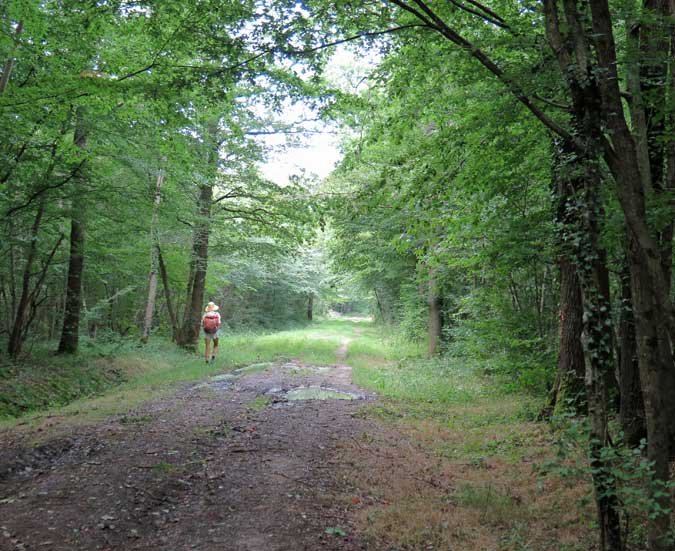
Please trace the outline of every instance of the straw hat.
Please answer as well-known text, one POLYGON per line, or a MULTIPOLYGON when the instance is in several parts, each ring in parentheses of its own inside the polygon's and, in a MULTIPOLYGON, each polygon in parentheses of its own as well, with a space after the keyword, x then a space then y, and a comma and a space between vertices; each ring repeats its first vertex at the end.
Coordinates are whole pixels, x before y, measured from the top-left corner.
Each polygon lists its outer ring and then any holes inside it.
POLYGON ((219 308, 220 307, 213 302, 209 302, 206 307, 205 310, 206 312, 217 311, 219 308))

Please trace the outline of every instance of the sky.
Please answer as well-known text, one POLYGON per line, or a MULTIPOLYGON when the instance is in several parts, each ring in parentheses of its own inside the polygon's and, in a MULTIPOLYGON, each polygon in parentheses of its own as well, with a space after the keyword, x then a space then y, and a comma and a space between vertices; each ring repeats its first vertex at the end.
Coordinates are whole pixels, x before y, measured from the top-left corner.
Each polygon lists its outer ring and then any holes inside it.
POLYGON ((336 127, 320 124, 316 131, 299 138, 304 144, 285 146, 286 136, 267 136, 263 139, 266 144, 275 148, 266 163, 261 166, 262 173, 267 178, 281 185, 285 184, 290 176, 301 173, 314 174, 320 178, 325 178, 335 167, 341 156, 338 146, 339 140, 336 127))
MULTIPOLYGON (((312 132, 305 135, 294 135, 298 144, 286 145, 287 137, 282 135, 265 136, 260 138, 267 145, 274 148, 266 163, 260 166, 264 176, 280 185, 284 185, 292 175, 304 173, 308 175, 313 174, 323 179, 333 170, 341 158, 339 128, 333 123, 316 122, 311 124, 312 132)), ((375 53, 354 52, 350 47, 338 46, 328 65, 326 76, 330 83, 352 93, 361 90, 367 86, 366 75, 375 68, 379 60, 375 53)), ((316 117, 309 106, 301 102, 289 106, 282 118, 287 123, 304 119, 311 119, 316 117)))

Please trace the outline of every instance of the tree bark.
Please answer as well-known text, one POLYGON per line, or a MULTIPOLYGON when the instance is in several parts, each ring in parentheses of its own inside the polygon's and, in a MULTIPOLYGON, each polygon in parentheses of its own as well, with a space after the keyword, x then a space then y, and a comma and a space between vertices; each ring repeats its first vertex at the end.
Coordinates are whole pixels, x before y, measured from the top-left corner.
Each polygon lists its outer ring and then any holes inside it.
MULTIPOLYGON (((610 551, 621 551, 623 547, 620 519, 620 506, 616 493, 616 482, 612 470, 612 466, 603 459, 603 448, 611 446, 608 424, 609 414, 609 388, 614 377, 613 340, 612 322, 609 298, 604 292, 606 268, 603 264, 597 241, 599 233, 591 214, 587 227, 582 231, 587 234, 587 240, 576 259, 577 267, 584 261, 589 264, 579 269, 584 309, 584 318, 582 338, 586 368, 586 390, 591 431, 589 446, 590 457, 601 538, 601 548, 610 551)), ((597 189, 589 189, 590 194, 597 193, 597 189)), ((594 210, 591 202, 589 210, 594 210)), ((589 203, 594 199, 588 198, 589 203)))
MULTIPOLYGON (((614 345, 605 252, 599 245, 599 218, 602 211, 599 205, 599 195, 601 179, 592 141, 588 145, 588 157, 580 159, 573 144, 565 141, 560 144, 559 159, 556 176, 563 191, 560 195, 566 201, 559 213, 560 236, 563 253, 569 254, 573 259, 580 285, 583 310, 581 341, 584 349, 586 395, 590 425, 589 460, 591 465, 602 551, 621 551, 623 547, 620 519, 620 506, 616 493, 616 481, 611 466, 604 458, 603 449, 611 445, 608 425, 609 411, 608 388, 614 377, 615 366, 613 352, 614 345)), ((589 114, 582 111, 574 115, 575 125, 583 132, 589 122, 589 114)))
POLYGON ((151 235, 151 250, 150 267, 148 289, 148 293, 141 337, 141 341, 145 344, 148 340, 152 324, 155 307, 157 287, 158 255, 158 245, 159 241, 157 223, 159 205, 161 201, 161 192, 164 176, 163 168, 160 167, 157 175, 155 192, 154 205, 150 231, 151 235))
POLYGON ((559 259, 560 277, 559 336, 559 348, 557 376, 549 407, 550 413, 557 414, 570 409, 576 414, 587 414, 585 382, 585 372, 584 353, 581 338, 583 327, 583 310, 581 288, 574 264, 564 255, 559 259))
POLYGON ((31 230, 30 235, 31 240, 28 253, 24 267, 20 297, 16 309, 15 318, 12 326, 8 344, 8 353, 11 358, 15 358, 20 354, 23 341, 24 329, 26 322, 26 318, 28 311, 30 295, 30 281, 34 262, 37 254, 38 234, 45 208, 45 203, 44 198, 40 201, 38 208, 31 230))
POLYGON ((374 286, 373 290, 376 300, 376 302, 381 319, 383 323, 386 323, 387 321, 385 317, 385 312, 384 307, 381 300, 376 286, 375 288, 374 286))
MULTIPOLYGON (((75 189, 73 195, 71 211, 70 245, 64 316, 61 336, 57 353, 76 353, 78 348, 80 316, 82 307, 82 279, 84 267, 85 219, 85 205, 82 196, 85 190, 75 189)), ((87 147, 87 134, 83 117, 82 108, 78 108, 76 115, 76 124, 74 142, 77 148, 84 151, 87 147)))
POLYGON ((565 161, 564 156, 568 153, 561 149, 559 142, 553 141, 553 162, 552 173, 554 181, 554 195, 556 199, 556 221, 559 229, 558 242, 560 253, 558 262, 560 279, 559 320, 559 347, 557 375, 549 406, 542 414, 557 414, 570 409, 576 414, 586 414, 588 410, 585 383, 585 369, 584 352, 581 338, 583 330, 583 309, 581 284, 572 257, 572 251, 566 251, 564 230, 569 214, 567 210, 570 202, 578 191, 565 176, 561 168, 565 161))
POLYGON ((168 276, 166 268, 159 243, 156 244, 158 263, 164 291, 167 308, 171 324, 172 332, 172 340, 176 342, 179 333, 179 329, 176 312, 173 304, 168 276))
POLYGON ((312 292, 308 293, 307 310, 307 320, 312 322, 313 318, 313 312, 314 298, 314 294, 315 293, 312 292))
POLYGON ((634 319, 632 309, 632 298, 630 282, 630 276, 627 259, 624 260, 620 276, 621 282, 621 305, 619 321, 619 341, 620 345, 619 362, 620 384, 620 421, 624 434, 624 442, 631 447, 639 446, 641 439, 647 437, 644 408, 640 383, 636 337, 634 319))
MULTIPOLYGON (((208 262, 208 250, 210 231, 210 221, 213 196, 213 182, 199 184, 198 209, 198 219, 194 226, 193 241, 190 270, 191 278, 187 285, 189 293, 186 305, 181 328, 176 342, 181 346, 191 349, 196 349, 199 334, 208 262)), ((208 161, 214 170, 213 177, 218 164, 219 147, 216 140, 217 122, 208 123, 207 134, 209 142, 208 161)))
POLYGON ((191 292, 185 310, 182 325, 177 342, 180 346, 192 349, 196 349, 198 339, 202 308, 204 301, 204 294, 208 260, 208 249, 210 230, 210 213, 212 198, 212 184, 200 184, 199 215, 200 219, 195 226, 193 241, 192 255, 194 263, 193 275, 190 287, 191 292))
POLYGON ((80 212, 74 213, 71 219, 70 244, 65 306, 61 337, 57 353, 77 353, 79 341, 79 327, 82 304, 82 277, 84 265, 84 224, 80 212))

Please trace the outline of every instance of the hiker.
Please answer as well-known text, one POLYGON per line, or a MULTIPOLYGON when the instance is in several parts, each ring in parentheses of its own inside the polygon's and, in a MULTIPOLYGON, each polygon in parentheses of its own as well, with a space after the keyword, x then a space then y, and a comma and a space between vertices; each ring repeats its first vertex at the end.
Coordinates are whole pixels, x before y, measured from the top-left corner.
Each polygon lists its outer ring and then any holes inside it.
POLYGON ((202 318, 202 325, 205 341, 205 361, 208 363, 215 360, 218 346, 219 336, 219 331, 221 324, 221 318, 218 312, 219 306, 212 302, 209 302, 205 309, 205 313, 202 318), (210 345, 212 340, 213 342, 213 349, 211 354, 210 352, 210 345))

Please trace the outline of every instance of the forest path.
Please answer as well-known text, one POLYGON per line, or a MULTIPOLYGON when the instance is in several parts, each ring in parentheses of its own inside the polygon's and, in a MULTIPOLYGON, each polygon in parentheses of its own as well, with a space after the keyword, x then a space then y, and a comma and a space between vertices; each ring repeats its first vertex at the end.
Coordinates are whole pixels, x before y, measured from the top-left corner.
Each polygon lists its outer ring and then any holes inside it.
POLYGON ((6 449, 0 456, 0 550, 38 549, 61 550, 239 550, 362 549, 366 546, 354 534, 348 517, 346 491, 349 482, 338 475, 342 447, 380 429, 375 422, 359 414, 359 410, 376 396, 352 384, 351 368, 343 364, 350 339, 345 338, 336 353, 336 365, 316 366, 293 361, 259 364, 184 387, 172 396, 147 403, 137 409, 94 426, 74 428, 71 435, 52 440, 36 448, 6 449), (296 399, 315 396, 343 399, 296 399))

